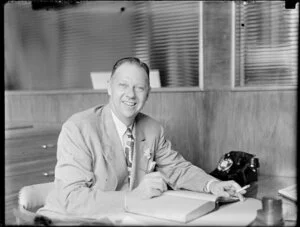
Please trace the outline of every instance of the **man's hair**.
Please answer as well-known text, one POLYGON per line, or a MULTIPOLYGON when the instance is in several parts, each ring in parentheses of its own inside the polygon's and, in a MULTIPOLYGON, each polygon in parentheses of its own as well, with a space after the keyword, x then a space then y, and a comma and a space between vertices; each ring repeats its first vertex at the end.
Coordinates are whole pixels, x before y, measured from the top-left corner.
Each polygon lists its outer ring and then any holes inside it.
POLYGON ((117 61, 114 65, 112 71, 111 77, 113 77, 114 74, 118 67, 119 68, 122 64, 126 63, 137 64, 135 65, 139 66, 145 70, 147 74, 149 80, 149 68, 147 64, 143 62, 139 59, 135 57, 124 57, 126 58, 122 58, 117 61))

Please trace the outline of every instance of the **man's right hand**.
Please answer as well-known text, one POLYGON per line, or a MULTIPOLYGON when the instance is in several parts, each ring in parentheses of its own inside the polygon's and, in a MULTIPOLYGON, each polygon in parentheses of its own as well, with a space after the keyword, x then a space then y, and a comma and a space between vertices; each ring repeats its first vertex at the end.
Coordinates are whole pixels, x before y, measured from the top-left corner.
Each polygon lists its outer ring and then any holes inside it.
POLYGON ((127 196, 132 196, 138 198, 145 199, 149 199, 153 197, 160 196, 163 192, 167 190, 167 185, 163 177, 160 172, 152 172, 144 176, 143 180, 141 182, 138 186, 138 187, 131 191, 127 193, 127 196))

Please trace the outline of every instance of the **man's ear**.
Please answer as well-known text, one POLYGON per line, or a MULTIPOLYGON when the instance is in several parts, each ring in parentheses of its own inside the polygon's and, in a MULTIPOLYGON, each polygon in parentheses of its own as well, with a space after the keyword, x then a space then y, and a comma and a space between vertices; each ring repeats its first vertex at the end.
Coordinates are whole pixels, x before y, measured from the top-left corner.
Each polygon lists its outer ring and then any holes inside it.
POLYGON ((107 83, 107 91, 109 96, 111 96, 111 80, 108 80, 107 83))
POLYGON ((151 91, 151 87, 149 85, 149 87, 146 99, 147 100, 151 91))

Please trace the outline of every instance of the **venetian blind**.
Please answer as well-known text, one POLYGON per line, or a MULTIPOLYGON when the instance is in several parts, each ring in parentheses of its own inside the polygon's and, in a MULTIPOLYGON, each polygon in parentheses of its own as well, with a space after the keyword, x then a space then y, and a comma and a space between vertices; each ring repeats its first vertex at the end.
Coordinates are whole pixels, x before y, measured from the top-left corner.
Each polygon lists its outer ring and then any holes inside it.
POLYGON ((236 4, 236 71, 235 86, 292 86, 297 84, 298 56, 298 45, 299 13, 298 9, 285 9, 285 1, 256 1, 245 4, 236 4))
POLYGON ((62 74, 64 79, 63 83, 68 88, 82 87, 85 83, 85 87, 91 86, 90 72, 102 72, 111 71, 113 64, 120 58, 133 55, 133 45, 130 29, 131 25, 130 22, 131 12, 130 8, 126 2, 110 1, 83 1, 76 7, 62 9, 57 11, 59 19, 59 23, 60 51, 60 56, 62 63, 62 74), (121 12, 122 6, 128 10, 121 12))
POLYGON ((51 79, 59 76, 59 68, 56 62, 57 56, 57 49, 59 42, 56 35, 57 29, 56 30, 57 19, 55 11, 48 11, 45 13, 42 11, 32 11, 30 2, 21 1, 19 2, 9 2, 5 4, 4 13, 4 21, 5 65, 5 81, 6 89, 28 90, 54 88, 59 84, 59 80, 53 80, 51 79))
POLYGON ((133 35, 135 42, 135 52, 137 56, 144 60, 148 61, 152 69, 158 69, 160 72, 162 86, 166 87, 199 86, 199 25, 199 2, 195 1, 135 1, 136 11, 133 20, 133 35))
MULTIPOLYGON (((180 1, 176 2, 160 1, 82 1, 76 5, 51 9, 44 8, 37 10, 31 9, 31 1, 13 2, 6 9, 7 15, 12 15, 7 23, 11 22, 16 24, 14 37, 20 37, 16 44, 12 45, 11 52, 19 53, 12 62, 18 61, 24 64, 28 70, 20 69, 16 77, 25 78, 24 73, 28 74, 32 79, 31 89, 57 89, 92 88, 90 76, 91 72, 111 71, 113 64, 120 58, 130 56, 137 56, 149 64, 151 69, 159 69, 162 87, 199 86, 198 80, 199 62, 199 1, 180 1), (43 87, 35 81, 42 77, 49 78, 43 87), (13 22, 14 18, 18 23, 13 22)), ((7 35, 6 41, 12 40, 7 35)), ((21 85, 21 89, 27 85, 21 85)))
POLYGON ((76 5, 52 9, 43 8, 38 10, 33 10, 30 1, 14 2, 8 3, 6 7, 6 17, 7 31, 13 30, 6 37, 6 43, 12 46, 7 52, 9 53, 19 53, 14 57, 13 55, 9 60, 18 66, 23 63, 23 68, 13 75, 16 78, 26 78, 27 80, 20 84, 19 89, 24 89, 28 80, 32 80, 32 84, 30 89, 62 89, 85 88, 92 88, 92 84, 90 76, 91 72, 111 71, 114 63, 120 58, 133 55, 133 45, 131 29, 131 24, 132 10, 130 2, 114 1, 83 1, 76 5), (15 37, 19 38, 10 43, 11 38, 16 39, 15 37), (124 7, 125 11, 120 10, 124 7))

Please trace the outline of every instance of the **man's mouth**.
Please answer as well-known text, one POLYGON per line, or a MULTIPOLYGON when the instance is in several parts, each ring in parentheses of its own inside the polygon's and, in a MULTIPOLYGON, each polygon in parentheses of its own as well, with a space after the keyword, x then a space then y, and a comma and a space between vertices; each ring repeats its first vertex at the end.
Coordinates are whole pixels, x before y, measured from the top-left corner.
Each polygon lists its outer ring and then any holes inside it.
POLYGON ((136 102, 126 101, 124 101, 122 102, 128 106, 132 107, 136 105, 136 102))

